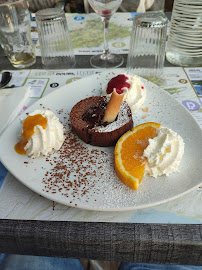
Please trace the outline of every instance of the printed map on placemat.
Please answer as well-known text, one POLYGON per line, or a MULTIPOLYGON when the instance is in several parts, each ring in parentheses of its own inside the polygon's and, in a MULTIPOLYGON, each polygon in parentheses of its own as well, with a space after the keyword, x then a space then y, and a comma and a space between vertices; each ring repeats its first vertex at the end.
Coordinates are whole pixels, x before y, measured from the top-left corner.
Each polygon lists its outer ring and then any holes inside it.
MULTIPOLYGON (((67 22, 70 33, 71 42, 75 55, 86 55, 97 54, 102 52, 104 47, 104 31, 103 24, 101 20, 98 15, 94 13, 88 14, 66 14, 67 22)), ((128 13, 121 13, 121 20, 119 13, 115 13, 111 18, 109 25, 108 40, 108 45, 112 52, 122 54, 127 54, 129 49, 130 41, 132 26, 132 17, 134 17, 134 14, 128 13)), ((35 20, 33 16, 32 27, 32 38, 36 44, 36 55, 40 55, 40 45, 38 39, 38 35, 35 20)))

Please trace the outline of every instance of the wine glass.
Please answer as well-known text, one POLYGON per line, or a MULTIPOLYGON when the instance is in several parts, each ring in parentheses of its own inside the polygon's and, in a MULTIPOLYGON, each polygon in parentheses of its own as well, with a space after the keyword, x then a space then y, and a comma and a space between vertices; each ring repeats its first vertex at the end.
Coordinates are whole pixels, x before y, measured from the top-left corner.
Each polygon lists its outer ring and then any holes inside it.
POLYGON ((123 58, 122 56, 117 54, 113 54, 109 52, 107 36, 108 32, 109 22, 112 15, 116 12, 120 5, 122 1, 123 0, 88 0, 89 3, 93 10, 99 15, 101 19, 104 24, 104 46, 103 53, 95 56, 91 57, 90 62, 92 66, 99 68, 109 68, 118 67, 123 64, 123 58))

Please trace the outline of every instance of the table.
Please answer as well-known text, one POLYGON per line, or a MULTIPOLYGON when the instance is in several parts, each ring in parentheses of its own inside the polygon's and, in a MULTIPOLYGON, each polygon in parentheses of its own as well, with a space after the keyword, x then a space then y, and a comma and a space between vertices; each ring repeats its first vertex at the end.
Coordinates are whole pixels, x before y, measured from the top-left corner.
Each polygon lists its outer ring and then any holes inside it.
MULTIPOLYGON (((43 220, 7 219, 4 218, 0 220, 0 252, 19 254, 25 254, 45 256, 66 257, 103 260, 112 261, 131 261, 149 263, 183 264, 202 265, 202 224, 192 224, 146 223, 106 222, 96 222, 43 220)), ((75 69, 90 68, 89 61, 90 55, 76 55, 76 64, 75 69)), ((2 49, 0 49, 0 57, 1 69, 14 69, 7 60, 2 49)), ((36 64, 30 68, 34 69, 42 69, 40 57, 37 57, 36 64)), ((125 67, 126 63, 127 54, 123 54, 125 60, 122 67, 125 67)), ((171 67, 172 65, 165 61, 165 67, 171 67)))

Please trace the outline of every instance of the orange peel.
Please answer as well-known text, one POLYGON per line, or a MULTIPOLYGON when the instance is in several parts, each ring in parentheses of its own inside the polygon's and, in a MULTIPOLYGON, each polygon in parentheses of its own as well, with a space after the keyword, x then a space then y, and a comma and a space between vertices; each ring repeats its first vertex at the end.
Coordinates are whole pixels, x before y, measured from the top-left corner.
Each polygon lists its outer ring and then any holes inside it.
POLYGON ((145 171, 146 159, 143 155, 144 149, 149 145, 149 139, 157 136, 158 130, 161 126, 161 124, 153 122, 149 122, 142 124, 135 127, 130 131, 126 132, 125 134, 121 136, 117 143, 115 147, 115 170, 117 175, 121 181, 131 189, 137 190, 143 178, 145 171))

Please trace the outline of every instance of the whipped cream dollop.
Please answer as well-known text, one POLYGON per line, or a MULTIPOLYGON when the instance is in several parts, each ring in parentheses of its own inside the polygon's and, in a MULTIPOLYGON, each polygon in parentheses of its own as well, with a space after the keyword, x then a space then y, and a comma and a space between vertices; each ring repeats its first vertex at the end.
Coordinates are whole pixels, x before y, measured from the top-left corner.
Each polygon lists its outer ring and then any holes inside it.
POLYGON ((35 110, 34 112, 29 114, 29 116, 33 116, 39 114, 46 118, 47 122, 46 128, 44 129, 41 125, 37 124, 34 127, 34 133, 29 139, 27 143, 24 148, 26 152, 26 154, 32 158, 36 158, 42 155, 46 156, 49 153, 54 149, 55 150, 59 150, 61 147, 65 139, 64 132, 64 128, 58 117, 52 112, 49 110, 35 110))
POLYGON ((124 99, 128 104, 131 110, 134 111, 140 108, 143 104, 145 100, 146 96, 146 89, 144 84, 141 80, 140 77, 135 76, 131 76, 127 74, 120 74, 117 76, 112 78, 107 85, 104 85, 102 89, 102 95, 110 97, 113 91, 115 90, 120 94, 124 92, 125 93, 124 98, 124 99))
POLYGON ((161 127, 158 131, 158 135, 152 139, 149 139, 149 144, 144 151, 143 156, 147 158, 145 173, 146 173, 156 178, 157 177, 163 175, 168 176, 170 173, 179 172, 179 165, 181 160, 184 153, 184 143, 182 137, 175 132, 170 129, 165 127, 161 127))

